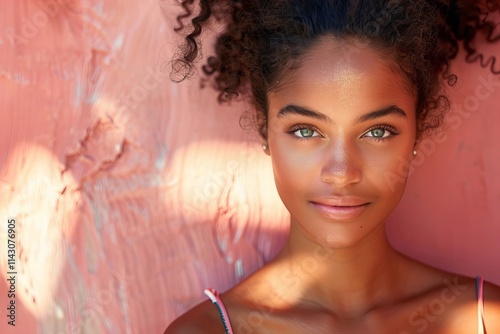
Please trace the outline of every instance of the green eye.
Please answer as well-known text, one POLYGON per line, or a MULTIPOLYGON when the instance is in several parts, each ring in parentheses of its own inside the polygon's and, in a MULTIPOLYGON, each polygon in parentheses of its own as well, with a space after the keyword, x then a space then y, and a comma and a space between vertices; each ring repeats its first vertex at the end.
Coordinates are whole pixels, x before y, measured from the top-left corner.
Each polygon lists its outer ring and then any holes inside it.
POLYGON ((300 129, 299 132, 301 137, 311 137, 313 136, 315 131, 311 129, 307 128, 303 128, 305 129, 300 129))
POLYGON ((378 129, 374 129, 370 131, 371 135, 374 137, 379 138, 383 138, 386 132, 386 130, 384 129, 380 129, 380 128, 378 129))
POLYGON ((321 135, 316 129, 316 128, 310 125, 304 124, 300 124, 293 126, 288 133, 300 139, 310 139, 314 138, 321 137, 321 135))
POLYGON ((372 128, 372 129, 367 131, 363 136, 363 137, 367 137, 372 138, 375 140, 382 140, 389 139, 393 137, 398 135, 399 133, 396 129, 391 126, 385 125, 380 125, 380 126, 372 128))

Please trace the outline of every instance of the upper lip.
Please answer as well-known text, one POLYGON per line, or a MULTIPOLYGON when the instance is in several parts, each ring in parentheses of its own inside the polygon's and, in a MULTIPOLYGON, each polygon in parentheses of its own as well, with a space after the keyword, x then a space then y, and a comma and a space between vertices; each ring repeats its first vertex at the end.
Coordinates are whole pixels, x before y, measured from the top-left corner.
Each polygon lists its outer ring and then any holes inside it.
POLYGON ((359 206, 367 204, 371 203, 370 202, 364 199, 358 198, 360 197, 344 196, 335 196, 331 197, 326 197, 318 199, 312 200, 311 202, 322 205, 341 207, 352 207, 359 206))

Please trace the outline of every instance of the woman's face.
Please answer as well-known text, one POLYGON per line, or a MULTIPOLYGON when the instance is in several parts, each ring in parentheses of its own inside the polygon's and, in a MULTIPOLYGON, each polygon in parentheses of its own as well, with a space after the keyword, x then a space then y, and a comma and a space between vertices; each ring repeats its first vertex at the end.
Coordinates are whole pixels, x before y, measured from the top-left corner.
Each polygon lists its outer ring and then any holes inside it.
POLYGON ((331 247, 349 247, 361 241, 378 227, 382 227, 384 221, 398 203, 403 193, 407 177, 406 162, 411 161, 416 135, 415 97, 408 91, 406 82, 391 59, 368 47, 360 48, 348 43, 324 38, 302 57, 300 68, 282 78, 279 89, 269 94, 269 107, 267 140, 273 166, 276 185, 281 198, 291 215, 292 223, 307 238, 331 247))

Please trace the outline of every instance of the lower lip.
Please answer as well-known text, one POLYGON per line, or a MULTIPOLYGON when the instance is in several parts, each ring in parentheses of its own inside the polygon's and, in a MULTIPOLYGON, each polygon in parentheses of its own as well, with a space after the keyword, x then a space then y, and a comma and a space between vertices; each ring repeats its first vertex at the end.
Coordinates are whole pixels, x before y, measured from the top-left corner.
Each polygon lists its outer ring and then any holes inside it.
POLYGON ((346 221, 353 220, 360 216, 368 207, 369 203, 357 206, 332 206, 320 204, 318 203, 310 202, 310 204, 324 216, 328 219, 342 221, 346 221))

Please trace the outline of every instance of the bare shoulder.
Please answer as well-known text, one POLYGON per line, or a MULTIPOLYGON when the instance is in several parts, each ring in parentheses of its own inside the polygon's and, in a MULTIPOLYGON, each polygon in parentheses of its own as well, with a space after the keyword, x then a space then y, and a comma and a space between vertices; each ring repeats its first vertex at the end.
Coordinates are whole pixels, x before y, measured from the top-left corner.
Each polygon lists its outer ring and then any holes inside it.
MULTIPOLYGON (((409 285, 416 292, 415 305, 417 311, 412 313, 411 324, 422 330, 435 325, 438 333, 468 333, 477 332, 478 320, 478 295, 476 289, 476 278, 459 275, 441 270, 415 261, 408 261, 404 269, 409 273, 411 278, 409 285)), ((483 290, 484 302, 484 323, 487 333, 500 333, 500 287, 485 281, 483 290)))
MULTIPOLYGON (((486 333, 500 333, 500 287, 494 284, 485 281, 483 291, 484 309, 483 320, 486 333)), ((456 310, 459 316, 458 319, 470 319, 470 323, 478 322, 480 317, 478 315, 478 293, 476 290, 476 279, 472 278, 461 278, 459 281, 463 282, 464 286, 470 286, 468 293, 464 293, 464 295, 469 295, 469 297, 457 299, 457 301, 460 301, 456 310)))
MULTIPOLYGON (((217 307, 209 299, 197 305, 185 313, 168 326, 164 334, 218 334, 225 333, 225 328, 217 307)), ((228 290, 220 294, 220 296, 229 314, 229 318, 237 319, 240 314, 247 312, 255 298, 254 287, 262 286, 262 281, 266 281, 268 276, 261 276, 269 264, 255 272, 237 285, 228 290)))
POLYGON ((500 333, 500 286, 495 285, 491 283, 485 283, 484 288, 484 321, 486 329, 488 333, 500 333))
POLYGON ((164 334, 200 334, 204 333, 215 334, 225 333, 224 327, 216 307, 208 300, 190 309, 166 328, 164 334))
MULTIPOLYGON (((449 308, 451 312, 443 318, 450 320, 449 325, 453 329, 452 333, 468 333, 475 332, 481 318, 478 314, 478 293, 476 283, 476 278, 454 275, 445 279, 445 287, 440 294, 440 300, 445 308, 449 308), (455 293, 456 299, 452 300, 455 293)), ((489 282, 485 282, 483 291, 484 301, 484 312, 483 316, 484 326, 486 330, 485 333, 500 333, 500 287, 489 282)))

